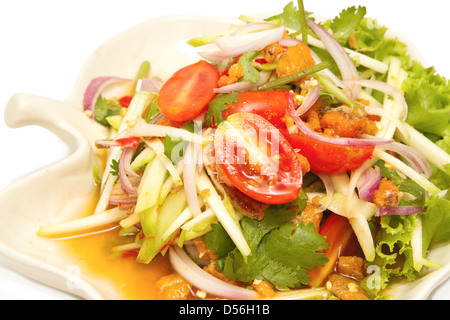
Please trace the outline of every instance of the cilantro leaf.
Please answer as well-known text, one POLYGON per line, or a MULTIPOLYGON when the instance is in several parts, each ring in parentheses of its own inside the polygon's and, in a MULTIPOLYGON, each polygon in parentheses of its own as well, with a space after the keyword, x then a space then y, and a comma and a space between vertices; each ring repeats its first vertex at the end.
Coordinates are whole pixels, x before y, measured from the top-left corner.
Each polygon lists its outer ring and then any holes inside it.
POLYGON ((99 123, 105 126, 109 126, 109 122, 105 119, 110 116, 120 115, 121 106, 119 102, 116 99, 108 100, 105 99, 100 95, 97 100, 95 105, 94 112, 94 119, 99 123))
MULTIPOLYGON (((275 15, 266 19, 266 21, 271 21, 282 20, 284 26, 288 28, 292 29, 296 31, 300 31, 302 28, 302 22, 300 18, 300 14, 299 9, 296 8, 293 1, 291 1, 283 8, 283 12, 277 15, 275 15)), ((306 13, 306 17, 310 15, 310 13, 306 13)))
POLYGON ((212 125, 216 125, 223 121, 222 112, 230 107, 226 106, 238 101, 238 95, 235 93, 231 93, 229 94, 218 94, 209 104, 205 117, 205 123, 207 127, 212 125))
POLYGON ((298 226, 290 222, 284 224, 278 229, 273 230, 264 240, 264 249, 271 261, 278 261, 285 270, 289 270, 296 277, 290 280, 294 282, 290 285, 286 284, 281 284, 278 280, 278 285, 282 287, 296 287, 299 283, 306 284, 311 280, 307 274, 309 269, 315 269, 318 265, 322 265, 329 260, 325 254, 316 252, 325 249, 329 246, 324 237, 314 231, 313 223, 306 225, 300 222, 298 226))
POLYGON ((113 159, 111 164, 110 165, 111 169, 110 173, 112 174, 110 175, 118 176, 119 174, 119 161, 114 159, 113 159))
POLYGON ((255 251, 260 243, 264 236, 274 229, 279 227, 281 224, 286 222, 293 218, 296 212, 292 210, 286 210, 284 206, 273 206, 268 209, 265 214, 263 219, 260 221, 252 219, 245 217, 241 222, 241 226, 245 237, 252 251, 255 251))
POLYGON ((219 221, 217 224, 211 224, 212 231, 207 233, 203 235, 203 239, 207 245, 205 249, 215 249, 214 254, 221 258, 225 256, 230 252, 236 247, 226 231, 223 227, 219 221))
MULTIPOLYGON (((174 163, 176 163, 182 159, 185 153, 185 151, 189 142, 179 138, 174 138, 166 135, 163 142, 164 148, 164 154, 174 163)), ((198 123, 191 120, 186 122, 182 125, 184 129, 193 133, 201 130, 201 123, 202 122, 198 123)))
POLYGON ((202 123, 198 121, 189 120, 182 124, 183 129, 184 129, 192 133, 194 133, 198 132, 202 130, 202 123))
POLYGON ((163 142, 164 148, 164 153, 173 163, 177 163, 178 161, 182 159, 185 150, 187 146, 188 142, 178 138, 173 138, 167 135, 166 136, 163 142))
POLYGON ((251 51, 245 53, 239 58, 238 63, 242 66, 244 74, 243 81, 248 81, 254 83, 256 83, 260 78, 260 74, 257 69, 253 66, 251 62, 256 56, 259 52, 260 51, 251 51))
POLYGON ((149 107, 145 120, 147 123, 151 121, 154 117, 160 113, 159 106, 158 108, 157 101, 157 97, 155 97, 152 101, 149 107))
POLYGON ((359 24, 360 24, 366 13, 366 8, 361 6, 357 7, 353 6, 343 10, 335 19, 330 22, 330 27, 333 32, 333 36, 340 44, 345 44, 351 35, 356 29, 359 24))
POLYGON ((303 211, 307 204, 308 197, 304 189, 301 189, 299 194, 297 198, 286 205, 289 207, 294 207, 298 208, 296 210, 299 212, 303 211))
POLYGON ((269 281, 279 288, 294 288, 307 283, 311 280, 308 274, 308 269, 313 269, 318 265, 322 265, 328 261, 325 254, 316 252, 328 247, 328 244, 323 237, 313 230, 313 224, 305 225, 301 223, 297 228, 293 222, 285 222, 278 228, 272 229, 263 239, 254 252, 252 249, 252 254, 247 257, 247 262, 244 261, 244 257, 236 249, 231 252, 226 259, 223 271, 225 275, 237 281, 250 282, 256 279, 261 279, 269 281))
MULTIPOLYGON (((286 210, 286 206, 271 206, 261 221, 256 220, 245 217, 241 220, 241 228, 252 252, 248 257, 243 257, 238 249, 234 247, 225 231, 218 226, 213 226, 214 231, 202 236, 208 248, 214 248, 223 256, 219 263, 225 275, 235 280, 248 283, 256 279, 264 279, 281 288, 292 288, 309 282, 308 269, 312 269, 328 261, 325 254, 316 252, 329 246, 322 236, 313 230, 313 224, 306 225, 302 224, 298 226, 289 221, 295 214, 295 210, 286 210)), ((298 205, 302 205, 299 200, 298 205)))
POLYGON ((369 54, 371 52, 377 51, 378 55, 382 55, 388 52, 394 52, 391 50, 377 50, 383 45, 389 48, 396 48, 397 44, 395 40, 392 41, 384 38, 387 28, 378 24, 377 21, 371 18, 364 18, 361 22, 357 27, 355 31, 356 44, 357 45, 353 44, 353 49, 369 54))

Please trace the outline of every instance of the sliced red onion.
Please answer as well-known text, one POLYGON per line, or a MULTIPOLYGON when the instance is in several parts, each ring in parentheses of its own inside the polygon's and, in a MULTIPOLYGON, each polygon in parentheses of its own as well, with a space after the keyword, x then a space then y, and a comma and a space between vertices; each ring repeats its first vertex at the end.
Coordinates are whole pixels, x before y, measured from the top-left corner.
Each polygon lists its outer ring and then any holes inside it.
POLYGON ((119 162, 119 177, 122 187, 126 193, 132 195, 137 193, 137 189, 133 186, 128 178, 128 172, 132 172, 132 175, 137 175, 129 168, 130 166, 131 160, 136 150, 136 148, 124 148, 121 155, 119 162))
POLYGON ((104 89, 113 84, 127 81, 131 80, 122 78, 112 76, 110 77, 101 77, 95 78, 91 81, 86 90, 84 96, 83 104, 84 110, 93 110, 94 107, 99 96, 104 89))
POLYGON ((282 46, 287 48, 290 47, 294 46, 300 43, 301 41, 295 38, 283 37, 284 38, 280 39, 278 43, 282 46))
POLYGON ((186 253, 182 249, 177 246, 173 246, 169 248, 169 259, 174 270, 195 287, 208 293, 215 296, 229 299, 246 300, 255 299, 259 298, 259 294, 254 290, 250 290, 227 283, 217 278, 205 271, 192 261, 186 253))
POLYGON ((396 215, 404 215, 415 214, 423 212, 423 208, 416 206, 399 206, 395 207, 380 207, 377 216, 396 215))
POLYGON ((373 146, 386 145, 393 142, 393 140, 377 139, 367 139, 345 138, 341 138, 327 137, 315 132, 308 127, 295 113, 295 109, 291 94, 287 93, 288 100, 289 104, 290 114, 294 120, 301 132, 310 137, 314 139, 319 141, 337 145, 346 146, 356 147, 369 146, 373 146))
POLYGON ((212 90, 216 93, 227 93, 243 91, 248 91, 252 89, 255 85, 254 83, 247 81, 240 81, 242 82, 238 82, 228 85, 218 88, 212 90))
POLYGON ((319 97, 322 89, 322 86, 318 85, 316 85, 308 91, 301 105, 295 112, 296 116, 301 116, 304 114, 315 104, 319 97))
POLYGON ((366 169, 358 180, 357 185, 359 197, 362 200, 370 202, 372 201, 374 193, 378 188, 381 181, 381 173, 380 168, 376 166, 377 167, 370 167, 366 169))
MULTIPOLYGON (((254 43, 258 44, 262 41, 267 42, 263 39, 269 38, 273 38, 279 40, 282 36, 284 32, 284 27, 272 28, 274 29, 265 30, 258 32, 249 33, 234 35, 218 37, 214 39, 214 43, 223 51, 231 50, 249 43, 254 43), (279 37, 280 33, 282 35, 279 37)), ((275 42, 276 41, 272 41, 268 44, 275 42)))
POLYGON ((247 52, 257 50, 261 50, 269 44, 279 41, 283 36, 285 28, 282 26, 277 28, 251 34, 234 36, 229 36, 235 38, 223 37, 215 38, 216 45, 222 50, 212 51, 205 51, 199 52, 199 55, 205 59, 211 61, 219 61, 230 58, 235 57, 247 52), (250 37, 242 38, 244 36, 252 36, 250 37))
POLYGON ((109 203, 112 205, 123 205, 121 206, 128 205, 135 205, 137 201, 137 198, 133 198, 129 197, 125 198, 118 198, 112 197, 109 199, 109 203))
POLYGON ((164 118, 164 116, 160 113, 156 114, 148 123, 149 124, 157 124, 160 120, 164 118))
POLYGON ((198 197, 195 180, 196 182, 197 160, 198 152, 196 152, 195 144, 189 143, 186 148, 185 155, 183 161, 183 183, 189 209, 190 209, 194 217, 199 216, 202 212, 198 201, 198 197))
POLYGON ((385 82, 377 80, 366 80, 357 79, 353 80, 344 80, 345 84, 349 85, 355 84, 360 86, 369 88, 380 91, 386 94, 391 96, 401 105, 402 109, 402 120, 405 121, 407 117, 408 113, 408 108, 407 103, 403 94, 403 93, 393 86, 385 82))
POLYGON ((417 150, 407 145, 397 142, 392 142, 394 143, 379 147, 382 149, 392 151, 404 157, 410 166, 419 173, 423 173, 427 180, 432 174, 432 169, 429 163, 424 155, 417 150))
POLYGON ((96 140, 95 143, 97 147, 109 148, 110 147, 118 147, 123 146, 115 140, 96 140))
POLYGON ((332 203, 335 191, 334 186, 331 179, 329 175, 323 174, 315 173, 321 180, 323 183, 325 187, 327 198, 327 202, 324 204, 322 204, 318 211, 321 212, 325 211, 329 206, 332 203))
MULTIPOLYGON (((341 73, 343 80, 360 80, 359 74, 355 65, 344 49, 337 40, 324 29, 310 19, 306 19, 307 24, 309 25, 323 43, 326 48, 328 52, 336 63, 341 73)), ((351 99, 356 99, 360 92, 361 86, 356 83, 352 83, 350 87, 350 92, 347 93, 351 99)))
POLYGON ((139 90, 141 91, 148 92, 156 94, 159 93, 160 90, 163 84, 163 82, 157 79, 153 79, 143 78, 141 80, 140 88, 139 90))
POLYGON ((219 88, 215 88, 213 91, 216 93, 227 93, 243 91, 248 91, 252 90, 268 81, 271 75, 271 71, 261 71, 260 74, 260 79, 255 83, 248 81, 242 81, 232 84, 224 86, 219 88))
MULTIPOLYGON (((137 201, 137 193, 133 194, 130 194, 126 193, 119 180, 114 186, 112 190, 110 195, 109 202, 112 205, 121 205, 122 207, 135 205, 137 201)), ((137 189, 139 185, 141 178, 142 177, 134 177, 134 176, 129 178, 129 180, 133 187, 137 189)))
POLYGON ((233 31, 232 35, 236 35, 252 33, 255 32, 274 28, 276 27, 273 23, 262 21, 257 21, 259 22, 254 22, 246 24, 243 25, 239 27, 234 31, 233 31))
POLYGON ((124 170, 128 177, 135 177, 139 176, 131 167, 131 163, 135 152, 137 148, 133 148, 135 147, 131 148, 126 148, 129 149, 133 150, 131 151, 126 150, 128 154, 125 156, 126 158, 123 165, 124 165, 124 170))

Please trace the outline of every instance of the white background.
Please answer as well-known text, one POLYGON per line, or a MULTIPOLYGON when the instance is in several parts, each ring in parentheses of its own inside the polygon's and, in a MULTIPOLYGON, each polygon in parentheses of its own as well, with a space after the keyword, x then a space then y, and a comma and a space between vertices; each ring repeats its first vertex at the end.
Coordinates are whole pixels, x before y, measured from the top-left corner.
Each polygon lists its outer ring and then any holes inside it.
MULTIPOLYGON (((1 0, 0 5, 0 116, 0 190, 29 173, 44 167, 67 156, 68 150, 58 139, 42 128, 30 127, 15 129, 7 128, 3 120, 4 107, 11 95, 18 92, 34 94, 61 100, 68 96, 86 58, 103 42, 117 33, 138 23, 154 17, 175 14, 188 14, 224 17, 237 17, 241 14, 251 14, 281 10, 289 0, 270 1, 266 0, 157 0, 80 0, 76 1, 40 0, 1 0)), ((353 5, 367 6, 368 16, 376 17, 378 22, 404 35, 412 41, 422 54, 428 66, 434 65, 441 75, 450 77, 450 66, 448 50, 448 1, 436 0, 353 0, 304 0, 306 10, 328 17, 334 17, 344 8, 353 5)), ((26 278, 7 268, 0 261, 0 299, 73 299, 73 297, 47 287, 26 278)), ((450 299, 450 285, 448 281, 432 297, 436 299, 450 299)))

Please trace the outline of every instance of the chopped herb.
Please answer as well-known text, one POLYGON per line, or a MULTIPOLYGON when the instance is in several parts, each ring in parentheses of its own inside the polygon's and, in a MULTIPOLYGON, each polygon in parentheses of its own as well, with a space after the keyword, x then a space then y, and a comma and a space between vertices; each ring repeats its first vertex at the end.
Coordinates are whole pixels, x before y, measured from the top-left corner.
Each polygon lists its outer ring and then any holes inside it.
POLYGON ((111 175, 118 176, 119 174, 119 161, 114 159, 113 159, 111 164, 110 166, 112 170, 111 171, 111 175))
POLYGON ((296 213, 292 210, 286 210, 286 206, 279 206, 269 208, 264 218, 260 221, 244 217, 241 222, 242 231, 252 251, 251 255, 244 258, 236 248, 233 249, 227 239, 228 235, 224 235, 218 226, 213 227, 213 232, 206 234, 203 238, 207 244, 207 248, 214 249, 223 256, 217 263, 226 276, 237 281, 249 283, 256 279, 261 279, 269 281, 279 288, 292 288, 309 282, 308 269, 313 269, 327 261, 325 254, 317 252, 328 247, 328 244, 322 236, 313 230, 313 225, 295 224, 289 221, 296 213))
POLYGON ((248 81, 254 83, 256 83, 260 78, 260 74, 256 68, 252 65, 252 60, 258 55, 259 51, 251 51, 244 54, 239 58, 238 63, 242 66, 244 74, 242 81, 248 81))
POLYGON ((115 116, 120 115, 121 106, 119 102, 115 99, 113 99, 109 100, 105 99, 100 95, 97 100, 95 105, 94 114, 94 119, 99 123, 105 126, 109 126, 110 125, 106 118, 110 117, 111 116, 115 116))
POLYGON ((151 121, 154 117, 160 113, 157 103, 157 97, 155 97, 152 101, 149 107, 149 109, 146 116, 145 120, 147 123, 151 121))
POLYGON ((97 184, 101 183, 101 178, 99 176, 99 167, 97 166, 96 165, 93 169, 92 173, 94 180, 95 183, 97 184))
POLYGON ((167 135, 166 136, 163 143, 164 145, 164 153, 173 163, 177 163, 178 161, 182 159, 185 150, 187 146, 188 142, 178 138, 173 138, 167 135))
POLYGON ((207 127, 221 123, 223 120, 222 112, 230 107, 227 106, 238 101, 238 95, 235 93, 231 93, 229 94, 218 94, 209 104, 205 117, 205 123, 207 127))

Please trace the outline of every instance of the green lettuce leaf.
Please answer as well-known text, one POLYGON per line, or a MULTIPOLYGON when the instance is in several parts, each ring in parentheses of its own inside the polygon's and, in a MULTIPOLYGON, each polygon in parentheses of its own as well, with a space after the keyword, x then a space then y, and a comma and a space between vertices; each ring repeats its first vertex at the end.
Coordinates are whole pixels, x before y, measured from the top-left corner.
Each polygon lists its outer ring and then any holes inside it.
POLYGON ((377 297, 383 289, 385 289, 389 283, 394 278, 403 278, 412 281, 416 279, 418 275, 413 266, 411 240, 413 235, 413 231, 416 224, 416 215, 394 215, 392 216, 382 216, 380 220, 380 228, 375 238, 375 247, 376 255, 374 261, 370 263, 369 267, 374 265, 378 268, 377 281, 377 285, 369 286, 371 275, 360 283, 372 296, 377 297), (400 260, 404 263, 399 263, 400 260))
POLYGON ((238 63, 242 66, 244 74, 242 81, 248 81, 254 83, 258 82, 260 79, 260 74, 256 68, 252 65, 252 61, 256 56, 259 52, 260 51, 251 51, 245 53, 239 58, 238 63))
MULTIPOLYGON (((444 166, 443 171, 442 171, 437 168, 432 164, 431 163, 432 170, 433 168, 433 173, 429 180, 435 185, 442 190, 449 189, 450 187, 450 163, 445 165, 444 166)), ((450 153, 450 136, 447 136, 439 140, 435 143, 442 149, 448 153, 450 153)))
POLYGON ((433 134, 441 138, 450 136, 450 88, 448 80, 438 75, 433 68, 425 68, 417 62, 413 62, 413 66, 409 71, 409 76, 403 85, 403 89, 405 93, 405 97, 409 107, 407 122, 421 132, 426 133, 433 134))
POLYGON ((427 202, 427 210, 422 218, 423 240, 423 250, 426 251, 432 243, 450 240, 450 200, 443 198, 432 197, 427 202))

